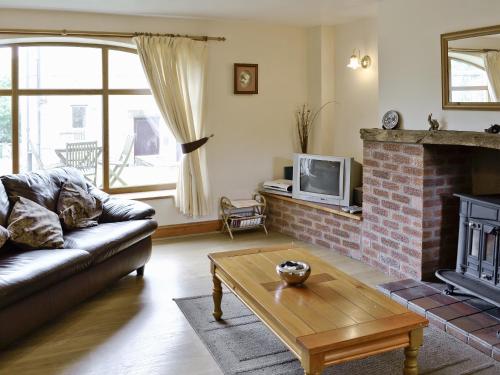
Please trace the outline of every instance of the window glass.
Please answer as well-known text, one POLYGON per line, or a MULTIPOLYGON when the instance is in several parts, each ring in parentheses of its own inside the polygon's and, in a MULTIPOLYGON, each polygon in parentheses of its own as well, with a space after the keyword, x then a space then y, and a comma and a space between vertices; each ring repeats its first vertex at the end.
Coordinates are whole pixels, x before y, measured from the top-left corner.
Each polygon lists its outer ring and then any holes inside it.
POLYGON ((471 233, 472 237, 471 246, 469 253, 470 255, 474 257, 478 257, 479 256, 480 244, 480 231, 478 230, 472 230, 471 233))
POLYGON ((12 127, 11 104, 11 97, 0 97, 0 175, 12 173, 12 127))
POLYGON ((109 60, 109 89, 149 89, 149 85, 146 78, 139 58, 137 54, 115 50, 109 50, 108 56, 109 60))
POLYGON ((2 47, 0 50, 0 89, 7 89, 11 88, 11 47, 2 47))
POLYGON ((89 181, 95 182, 98 186, 102 186, 102 96, 84 96, 68 95, 66 96, 21 96, 19 104, 19 127, 20 167, 21 171, 29 171, 50 168, 58 166, 73 166, 82 171, 89 181), (81 119, 76 116, 78 126, 75 128, 75 108, 85 108, 85 115, 84 126, 80 127, 81 119))
POLYGON ((494 260, 494 253, 497 235, 489 233, 484 236, 486 236, 486 240, 484 244, 484 250, 483 259, 491 264, 493 264, 494 260))
POLYGON ((102 88, 102 52, 100 48, 61 46, 30 46, 30 47, 19 47, 19 88, 24 89, 95 89, 102 88))
POLYGON ((110 188, 175 183, 177 179, 177 173, 179 153, 175 140, 164 123, 153 98, 149 95, 122 95, 118 96, 110 96, 109 109, 110 169, 110 188))
POLYGON ((87 112, 88 106, 86 105, 72 105, 72 127, 78 129, 80 129, 85 128, 87 116, 87 112))
MULTIPOLYGON (((165 124, 153 98, 144 91, 139 95, 132 90, 150 90, 137 54, 107 47, 68 45, 22 46, 18 48, 19 94, 19 120, 18 127, 19 165, 22 172, 61 166, 72 166, 81 170, 90 182, 102 187, 103 166, 102 162, 104 153, 109 153, 109 188, 152 186, 151 185, 176 184, 180 150, 165 124), (119 95, 107 96, 103 89, 103 47, 108 50, 108 88, 121 90, 119 95), (109 150, 103 150, 102 138, 103 132, 103 107, 108 104, 109 150)), ((0 173, 12 173, 12 133, 11 98, 4 92, 4 97, 0 97, 0 173)), ((11 89, 12 47, 0 47, 0 90, 11 89)))

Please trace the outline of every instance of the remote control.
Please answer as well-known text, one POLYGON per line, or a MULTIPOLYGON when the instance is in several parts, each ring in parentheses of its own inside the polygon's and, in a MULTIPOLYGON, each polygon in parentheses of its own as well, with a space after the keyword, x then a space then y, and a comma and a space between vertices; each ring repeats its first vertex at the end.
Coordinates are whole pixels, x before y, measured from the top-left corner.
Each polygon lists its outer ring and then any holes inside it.
POLYGON ((343 207, 341 208, 343 212, 354 214, 354 213, 358 213, 362 212, 362 207, 355 205, 351 206, 343 207))
POLYGON ((353 214, 362 212, 362 207, 354 205, 353 206, 349 206, 349 213, 353 214))

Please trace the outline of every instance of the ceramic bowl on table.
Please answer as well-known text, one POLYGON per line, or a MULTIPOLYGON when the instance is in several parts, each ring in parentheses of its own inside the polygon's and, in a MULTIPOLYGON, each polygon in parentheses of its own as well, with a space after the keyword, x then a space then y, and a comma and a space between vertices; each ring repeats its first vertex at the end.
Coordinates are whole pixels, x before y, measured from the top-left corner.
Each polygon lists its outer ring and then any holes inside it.
POLYGON ((305 282, 309 276, 311 272, 311 268, 309 264, 305 262, 292 260, 287 260, 277 265, 276 268, 277 273, 286 284, 291 286, 295 285, 299 285, 305 282))

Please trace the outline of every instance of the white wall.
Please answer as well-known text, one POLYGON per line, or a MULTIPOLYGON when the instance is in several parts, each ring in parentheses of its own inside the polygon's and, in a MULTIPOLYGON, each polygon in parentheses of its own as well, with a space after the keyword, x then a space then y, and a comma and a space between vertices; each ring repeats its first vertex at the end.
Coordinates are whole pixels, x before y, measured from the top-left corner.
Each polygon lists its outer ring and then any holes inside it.
MULTIPOLYGON (((335 49, 335 32, 334 27, 328 26, 311 27, 308 31, 308 103, 312 111, 316 111, 322 106, 327 103, 335 100, 335 71, 334 67, 335 49)), ((332 103, 325 106, 319 114, 313 126, 311 134, 308 152, 316 154, 333 154, 332 142, 335 125, 334 121, 335 105, 332 103)))
POLYGON ((377 127, 380 122, 378 112, 378 67, 377 22, 376 18, 368 18, 349 23, 335 26, 335 112, 333 137, 330 141, 333 154, 340 156, 354 156, 357 161, 362 162, 362 142, 358 131, 362 128, 368 128, 377 127), (360 50, 361 56, 369 55, 371 59, 371 67, 364 69, 352 70, 346 66, 355 48, 360 50))
MULTIPOLYGON (((432 112, 448 129, 481 131, 492 123, 499 123, 499 111, 473 111, 441 110, 441 81, 440 34, 455 31, 500 24, 500 2, 496 0, 385 0, 380 4, 378 28, 379 32, 379 96, 380 100, 379 109, 380 116, 390 109, 398 110, 402 115, 405 129, 427 129, 427 115, 432 112)), ((366 127, 378 127, 377 123, 366 127)))
MULTIPOLYGON (((303 28, 241 22, 210 21, 87 14, 81 13, 2 10, 0 14, 0 23, 3 28, 25 28, 124 31, 141 31, 220 35, 227 37, 227 42, 210 42, 207 96, 207 134, 214 133, 215 137, 207 144, 207 157, 215 209, 218 198, 223 195, 235 198, 248 197, 256 188, 258 183, 276 176, 281 178, 283 160, 290 159, 293 149, 293 113, 298 106, 307 100, 307 31, 303 28), (259 95, 233 95, 233 66, 234 62, 259 63, 259 95)), ((172 199, 150 201, 156 208, 160 225, 190 221, 175 211, 172 199)), ((207 220, 217 218, 217 210, 212 216, 198 219, 207 220)))

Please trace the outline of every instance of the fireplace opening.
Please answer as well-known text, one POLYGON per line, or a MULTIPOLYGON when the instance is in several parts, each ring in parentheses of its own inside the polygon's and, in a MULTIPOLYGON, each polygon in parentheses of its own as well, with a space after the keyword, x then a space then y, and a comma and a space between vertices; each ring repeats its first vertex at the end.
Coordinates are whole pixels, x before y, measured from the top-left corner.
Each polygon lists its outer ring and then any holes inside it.
POLYGON ((477 147, 430 145, 425 145, 424 167, 423 238, 423 279, 431 279, 436 269, 455 268, 459 238, 459 211, 460 199, 454 194, 466 194, 474 196, 490 196, 500 194, 500 151, 477 147))
MULTIPOLYGON (((441 196, 442 208, 441 215, 439 269, 435 275, 448 284, 447 292, 452 294, 457 287, 462 292, 474 295, 500 307, 500 241, 500 162, 500 151, 482 148, 454 147, 448 151, 462 154, 463 161, 455 166, 457 184, 450 184, 450 190, 441 196)), ((439 148, 438 154, 446 151, 439 148)), ((443 172, 451 173, 451 169, 443 172)))

